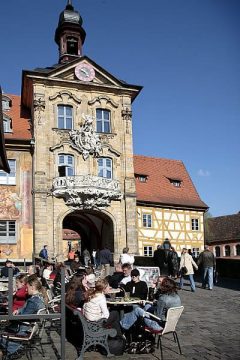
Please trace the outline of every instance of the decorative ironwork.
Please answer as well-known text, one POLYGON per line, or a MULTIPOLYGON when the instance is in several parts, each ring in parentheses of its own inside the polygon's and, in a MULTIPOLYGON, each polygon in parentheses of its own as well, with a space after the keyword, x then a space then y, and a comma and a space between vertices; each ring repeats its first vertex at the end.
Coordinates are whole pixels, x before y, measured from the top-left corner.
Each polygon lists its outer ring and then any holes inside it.
POLYGON ((54 179, 53 182, 52 192, 54 196, 64 198, 66 205, 67 205, 76 209, 84 209, 103 208, 109 206, 112 200, 119 200, 122 198, 122 194, 120 190, 120 185, 119 181, 104 178, 95 176, 87 175, 79 175, 81 176, 65 177, 59 177, 54 179))
POLYGON ((85 115, 83 114, 82 116, 84 120, 84 125, 80 126, 80 130, 74 130, 70 131, 70 137, 73 143, 70 145, 80 153, 82 154, 84 160, 85 160, 91 155, 94 157, 99 157, 102 150, 102 145, 98 133, 97 135, 93 129, 93 120, 94 118, 89 115, 85 115))

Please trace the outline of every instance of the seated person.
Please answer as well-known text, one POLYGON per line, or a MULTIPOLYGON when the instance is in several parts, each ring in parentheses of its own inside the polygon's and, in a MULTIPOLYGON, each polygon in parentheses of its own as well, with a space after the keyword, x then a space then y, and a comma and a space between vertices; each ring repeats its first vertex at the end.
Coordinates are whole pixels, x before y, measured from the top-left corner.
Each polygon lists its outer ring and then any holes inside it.
POLYGON ((86 272, 84 272, 77 274, 73 275, 73 276, 68 284, 67 283, 66 290, 67 288, 66 295, 66 304, 73 307, 82 308, 86 298, 86 293, 87 289, 86 284, 87 281, 86 276, 86 272))
POLYGON ((95 288, 89 289, 86 295, 87 302, 83 306, 84 315, 87 320, 94 321, 98 321, 101 319, 105 319, 104 326, 107 327, 109 326, 117 330, 117 335, 122 336, 119 320, 119 315, 117 311, 111 311, 110 314, 107 305, 105 293, 106 294, 108 293, 109 285, 106 279, 98 279, 95 284, 95 288))
POLYGON ((120 287, 122 284, 125 285, 127 284, 127 282, 131 281, 131 272, 132 268, 130 264, 128 263, 126 263, 122 265, 123 278, 122 279, 120 282, 120 287))
POLYGON ((44 267, 43 274, 42 272, 42 277, 47 280, 50 278, 50 274, 52 273, 53 269, 52 270, 52 265, 48 263, 46 263, 44 267))
POLYGON ((133 269, 131 272, 131 281, 129 282, 125 285, 123 285, 123 287, 125 291, 130 293, 130 297, 136 297, 142 299, 140 300, 145 300, 147 299, 148 291, 148 287, 145 281, 141 281, 140 278, 140 274, 138 269, 133 269))
POLYGON ((25 275, 21 274, 16 277, 16 291, 14 295, 13 296, 13 311, 17 310, 23 307, 28 297, 28 294, 26 282, 27 278, 25 275))
MULTIPOLYGON (((47 303, 47 299, 46 292, 43 288, 41 283, 35 275, 32 275, 27 278, 26 282, 28 294, 30 296, 22 308, 13 312, 15 314, 23 315, 24 314, 36 314, 39 310, 44 308, 47 303)), ((5 349, 9 357, 14 355, 19 355, 23 347, 22 347, 21 343, 17 342, 9 341, 3 338, 0 338, 0 346, 5 349)), ((15 334, 23 336, 27 334, 31 328, 31 326, 26 324, 20 324, 19 331, 15 334)))
POLYGON ((17 274, 18 272, 19 274, 19 269, 16 267, 15 266, 11 260, 6 260, 5 265, 1 270, 1 277, 8 277, 9 275, 9 268, 12 268, 13 270, 13 276, 17 274))
POLYGON ((73 273, 77 272, 77 271, 80 267, 84 267, 83 266, 78 255, 75 255, 74 260, 71 262, 70 267, 73 273))
POLYGON ((135 307, 132 312, 126 313, 123 318, 120 322, 121 326, 124 330, 127 330, 135 323, 139 317, 143 317, 146 311, 154 312, 154 315, 158 316, 160 320, 153 320, 149 317, 144 317, 144 321, 146 325, 154 330, 162 330, 165 325, 167 312, 169 308, 181 306, 181 300, 177 292, 177 285, 174 280, 166 277, 162 280, 161 285, 161 292, 159 297, 157 303, 156 307, 151 306, 150 304, 146 304, 144 308, 139 307, 135 307))
POLYGON ((115 266, 115 271, 112 276, 109 276, 108 279, 109 284, 112 288, 116 289, 118 288, 120 283, 124 276, 122 268, 122 265, 119 263, 118 262, 115 266))

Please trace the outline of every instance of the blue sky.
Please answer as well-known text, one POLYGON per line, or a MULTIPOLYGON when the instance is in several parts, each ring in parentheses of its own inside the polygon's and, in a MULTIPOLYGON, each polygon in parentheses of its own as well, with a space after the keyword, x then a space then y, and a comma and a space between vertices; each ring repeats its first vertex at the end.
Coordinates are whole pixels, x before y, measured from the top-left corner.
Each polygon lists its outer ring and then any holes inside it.
MULTIPOLYGON (((240 0, 73 0, 74 8, 80 11, 87 35, 84 47, 84 53, 115 76, 130 83, 145 86, 133 105, 133 122, 134 152, 137 154, 183 160, 201 197, 209 205, 212 216, 232 214, 240 211, 240 192, 239 188, 240 170, 240 120, 240 20, 240 0)), ((22 69, 32 69, 52 65, 58 61, 58 53, 54 38, 59 14, 65 7, 67 0, 10 0, 1 2, 1 20, 0 24, 1 40, 1 56, 0 83, 5 93, 20 94, 22 69)))

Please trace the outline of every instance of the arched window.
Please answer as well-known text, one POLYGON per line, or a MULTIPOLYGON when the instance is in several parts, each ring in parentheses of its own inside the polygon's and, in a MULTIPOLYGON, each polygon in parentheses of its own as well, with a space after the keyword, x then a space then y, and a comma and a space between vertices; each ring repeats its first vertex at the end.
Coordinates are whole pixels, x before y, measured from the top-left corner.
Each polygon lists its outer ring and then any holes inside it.
POLYGON ((66 154, 59 154, 58 157, 58 172, 60 177, 73 176, 74 174, 74 156, 66 154))
POLYGON ((215 255, 216 257, 220 257, 220 248, 221 247, 217 246, 215 248, 215 255))
POLYGON ((72 106, 62 105, 58 105, 57 110, 58 108, 58 128, 61 129, 72 129, 73 127, 73 110, 72 106))
POLYGON ((110 128, 110 112, 109 110, 101 109, 96 109, 96 128, 97 132, 102 133, 110 133, 111 129, 110 128))
POLYGON ((67 40, 67 53, 73 55, 78 55, 78 39, 77 39, 73 37, 68 37, 67 40))
POLYGON ((12 101, 8 96, 4 95, 2 95, 2 110, 4 111, 9 110, 12 106, 12 101))
POLYGON ((236 247, 236 256, 240 256, 240 244, 237 244, 236 247))
POLYGON ((112 159, 108 158, 99 158, 98 161, 98 176, 100 177, 109 178, 107 179, 112 179, 112 159))
POLYGON ((230 256, 230 247, 231 246, 227 245, 225 247, 225 256, 228 257, 230 256))

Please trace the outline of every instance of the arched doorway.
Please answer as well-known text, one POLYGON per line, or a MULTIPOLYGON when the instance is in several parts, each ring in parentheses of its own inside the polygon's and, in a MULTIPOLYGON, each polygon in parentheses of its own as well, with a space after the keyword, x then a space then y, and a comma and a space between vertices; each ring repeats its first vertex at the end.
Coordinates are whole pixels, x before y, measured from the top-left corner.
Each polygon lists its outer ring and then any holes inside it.
MULTIPOLYGON (((108 215, 104 213, 99 211, 89 210, 76 210, 69 214, 63 219, 62 228, 71 230, 79 235, 78 243, 80 252, 86 248, 91 252, 94 249, 100 249, 104 247, 102 246, 107 246, 111 252, 114 252, 114 228, 112 219, 108 215)), ((65 241, 64 248, 66 249, 69 245, 69 238, 67 241, 63 237, 63 241, 65 241)))

